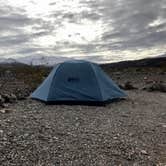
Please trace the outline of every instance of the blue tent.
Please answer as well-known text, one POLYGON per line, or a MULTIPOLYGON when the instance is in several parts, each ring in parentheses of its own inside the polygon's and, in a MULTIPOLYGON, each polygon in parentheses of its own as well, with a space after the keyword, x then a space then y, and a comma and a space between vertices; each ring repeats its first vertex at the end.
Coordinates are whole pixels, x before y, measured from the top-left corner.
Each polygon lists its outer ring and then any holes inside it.
POLYGON ((82 102, 93 103, 104 103, 108 101, 112 101, 114 99, 124 98, 126 96, 125 92, 120 89, 102 70, 97 64, 86 61, 80 60, 76 60, 72 61, 67 61, 63 63, 56 65, 52 71, 42 84, 32 93, 31 98, 37 99, 43 101, 47 103, 71 103, 75 103, 77 104, 82 102))

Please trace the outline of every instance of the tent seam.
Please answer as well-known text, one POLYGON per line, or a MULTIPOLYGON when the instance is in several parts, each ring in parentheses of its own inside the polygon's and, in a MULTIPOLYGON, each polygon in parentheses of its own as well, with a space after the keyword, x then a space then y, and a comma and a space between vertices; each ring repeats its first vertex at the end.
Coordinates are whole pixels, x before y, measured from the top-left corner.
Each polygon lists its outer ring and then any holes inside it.
POLYGON ((103 97, 100 85, 97 77, 96 72, 94 68, 93 64, 89 63, 92 68, 92 70, 95 76, 95 78, 97 82, 97 84, 99 88, 99 92, 102 100, 103 100, 104 102, 103 97))
MULTIPOLYGON (((48 101, 49 96, 50 92, 50 90, 52 87, 52 85, 53 83, 54 82, 52 81, 49 88, 48 93, 46 100, 48 101)), ((59 63, 54 74, 52 78, 52 80, 54 80, 55 77, 58 69, 59 69, 60 65, 59 63)))

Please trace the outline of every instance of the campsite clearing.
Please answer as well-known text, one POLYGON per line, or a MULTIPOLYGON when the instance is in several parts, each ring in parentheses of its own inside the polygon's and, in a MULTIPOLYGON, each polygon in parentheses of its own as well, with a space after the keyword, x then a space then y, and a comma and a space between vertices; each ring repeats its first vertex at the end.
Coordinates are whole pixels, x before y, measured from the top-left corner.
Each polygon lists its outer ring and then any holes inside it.
POLYGON ((15 95, 18 99, 17 103, 7 103, 8 107, 4 108, 0 112, 0 165, 5 166, 65 166, 107 166, 122 165, 148 166, 146 165, 162 166, 166 166, 166 93, 158 90, 150 92, 145 88, 151 86, 152 82, 166 83, 166 70, 165 65, 163 67, 127 68, 113 69, 106 67, 104 69, 117 84, 124 86, 126 82, 131 82, 129 83, 138 89, 124 90, 128 95, 128 99, 118 102, 111 103, 103 107, 90 106, 48 105, 29 99, 23 100, 19 100, 21 95, 21 99, 34 90, 48 73, 49 69, 42 67, 35 68, 26 66, 22 67, 15 66, 8 69, 15 73, 16 78, 1 78, 2 83, 6 83, 0 91, 4 93, 13 93, 17 91, 15 95), (17 83, 12 85, 12 81, 17 83), (18 83, 20 80, 21 84, 18 83))
POLYGON ((92 165, 96 166, 121 165, 164 165, 166 162, 166 111, 166 95, 162 93, 139 91, 136 90, 127 92, 130 97, 125 101, 110 104, 105 107, 85 106, 45 105, 39 102, 31 100, 20 101, 16 104, 11 106, 12 111, 9 113, 0 114, 1 129, 0 134, 0 162, 3 165, 12 165, 23 166, 21 165, 33 166, 46 165, 50 166, 55 165, 64 165, 68 166, 79 165, 92 165))

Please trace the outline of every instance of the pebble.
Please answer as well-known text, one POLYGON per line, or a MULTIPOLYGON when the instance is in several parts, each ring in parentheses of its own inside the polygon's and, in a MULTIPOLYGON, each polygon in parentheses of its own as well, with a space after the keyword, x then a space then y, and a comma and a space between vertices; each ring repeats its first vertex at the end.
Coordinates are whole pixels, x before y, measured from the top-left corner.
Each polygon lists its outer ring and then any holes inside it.
POLYGON ((0 110, 0 113, 6 113, 5 109, 1 109, 3 110, 0 110))
POLYGON ((145 150, 141 150, 141 153, 145 155, 149 155, 148 154, 145 150))
POLYGON ((7 109, 2 109, 1 111, 0 109, 0 113, 6 114, 4 113, 10 113, 14 111, 15 110, 7 109))
POLYGON ((163 125, 161 126, 165 128, 166 128, 166 124, 165 124, 163 125))

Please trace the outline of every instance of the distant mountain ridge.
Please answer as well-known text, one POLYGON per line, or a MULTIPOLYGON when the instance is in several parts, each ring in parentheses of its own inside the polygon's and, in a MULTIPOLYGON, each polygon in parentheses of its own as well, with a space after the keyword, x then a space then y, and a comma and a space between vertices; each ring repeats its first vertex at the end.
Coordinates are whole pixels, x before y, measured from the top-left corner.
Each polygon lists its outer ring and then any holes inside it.
POLYGON ((106 68, 115 68, 113 67, 120 68, 135 67, 153 67, 166 66, 166 56, 158 56, 160 57, 152 58, 147 58, 139 60, 135 60, 125 61, 113 63, 103 64, 100 65, 106 68))
POLYGON ((62 57, 46 56, 34 56, 36 57, 32 56, 27 56, 29 57, 22 57, 18 59, 17 60, 17 61, 25 64, 38 66, 38 65, 53 66, 58 63, 63 62, 63 61, 71 59, 72 58, 62 57))
MULTIPOLYGON (((0 64, 16 64, 14 65, 21 64, 37 66, 54 66, 55 64, 63 62, 67 60, 72 60, 71 58, 65 57, 61 57, 45 56, 40 55, 36 56, 32 56, 16 58, 7 58, 9 59, 1 58, 0 60, 0 64)), ((166 54, 164 54, 162 55, 157 57, 151 58, 147 58, 139 60, 134 60, 124 61, 112 63, 105 63, 101 64, 101 66, 108 67, 117 67, 121 68, 130 67, 136 67, 153 66, 166 65, 166 54)))
POLYGON ((6 63, 7 64, 17 63, 17 60, 13 58, 7 58, 9 59, 3 58, 0 59, 0 64, 6 63))
POLYGON ((32 65, 37 66, 41 65, 48 66, 52 66, 56 64, 70 59, 71 61, 71 58, 63 57, 59 57, 47 56, 43 56, 37 55, 39 56, 34 56, 36 57, 32 56, 23 57, 15 58, 4 58, 0 59, 0 64, 13 64, 20 63, 28 65, 32 65))

